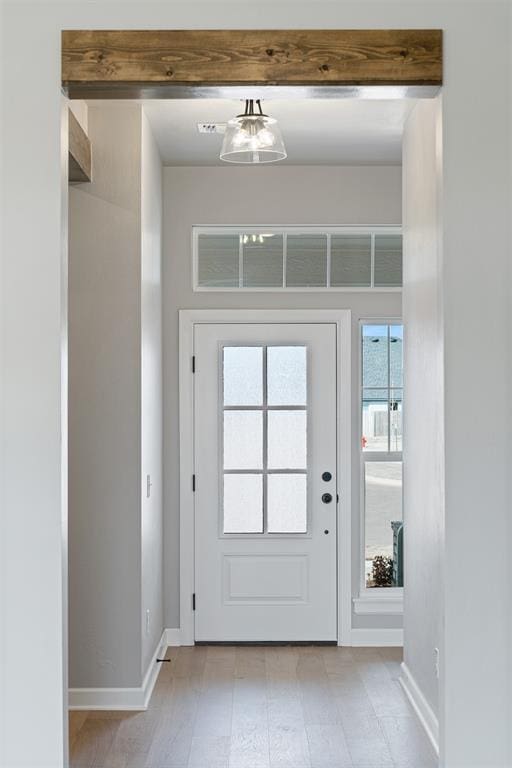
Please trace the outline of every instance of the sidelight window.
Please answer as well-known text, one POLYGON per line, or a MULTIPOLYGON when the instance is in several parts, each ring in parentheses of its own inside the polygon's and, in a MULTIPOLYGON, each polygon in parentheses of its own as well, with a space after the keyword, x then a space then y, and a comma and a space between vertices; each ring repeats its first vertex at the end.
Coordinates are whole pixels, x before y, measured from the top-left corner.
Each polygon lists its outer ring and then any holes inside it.
POLYGON ((402 417, 403 389, 403 325, 386 323, 363 323, 361 329, 361 479, 362 491, 364 547, 364 588, 403 587, 403 521, 402 498, 402 446, 403 440, 402 417))
POLYGON ((284 345, 238 346, 224 345, 222 349, 222 514, 222 529, 224 534, 307 534, 308 509, 307 498, 308 443, 307 436, 308 407, 307 388, 307 347, 284 345))

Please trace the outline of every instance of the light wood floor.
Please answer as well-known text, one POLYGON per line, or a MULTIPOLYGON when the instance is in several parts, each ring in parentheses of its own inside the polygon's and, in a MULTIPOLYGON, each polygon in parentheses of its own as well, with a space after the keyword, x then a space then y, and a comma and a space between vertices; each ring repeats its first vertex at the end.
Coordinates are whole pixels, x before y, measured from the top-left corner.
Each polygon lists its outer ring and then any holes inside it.
POLYGON ((70 712, 71 768, 265 768, 436 768, 434 754, 398 683, 401 654, 398 649, 376 649, 323 647, 210 647, 168 649, 172 663, 163 665, 148 711, 135 713, 119 712, 70 712))

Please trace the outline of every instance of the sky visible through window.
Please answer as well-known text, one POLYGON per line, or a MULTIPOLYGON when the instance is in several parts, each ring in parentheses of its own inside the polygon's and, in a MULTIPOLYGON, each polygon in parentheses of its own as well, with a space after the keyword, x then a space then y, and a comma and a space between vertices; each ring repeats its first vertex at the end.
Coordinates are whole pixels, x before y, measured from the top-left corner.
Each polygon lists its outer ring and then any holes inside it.
MULTIPOLYGON (((381 337, 386 337, 387 333, 388 325, 363 325, 363 337, 374 337, 372 336, 381 337)), ((389 326, 391 330, 391 335, 403 340, 403 325, 393 325, 389 326)))

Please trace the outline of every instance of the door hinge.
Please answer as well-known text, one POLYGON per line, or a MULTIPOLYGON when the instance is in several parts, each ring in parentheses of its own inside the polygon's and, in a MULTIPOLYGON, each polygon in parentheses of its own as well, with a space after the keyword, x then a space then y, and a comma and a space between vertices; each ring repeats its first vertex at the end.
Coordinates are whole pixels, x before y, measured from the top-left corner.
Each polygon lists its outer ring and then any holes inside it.
POLYGON ((196 357, 194 354, 192 357, 192 373, 195 373, 196 371, 196 357))
POLYGON ((195 611, 196 609, 196 595, 197 594, 193 593, 192 598, 192 610, 195 611))
POLYGON ((192 491, 195 492, 196 490, 196 476, 194 473, 192 476, 192 491))
POLYGON ((339 503, 339 493, 337 493, 336 496, 336 502, 339 503))

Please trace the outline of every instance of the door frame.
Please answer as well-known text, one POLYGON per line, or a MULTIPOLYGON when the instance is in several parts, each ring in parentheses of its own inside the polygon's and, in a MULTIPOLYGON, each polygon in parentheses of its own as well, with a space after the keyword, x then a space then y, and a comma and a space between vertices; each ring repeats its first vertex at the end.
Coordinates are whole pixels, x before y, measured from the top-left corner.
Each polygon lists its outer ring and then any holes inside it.
POLYGON ((194 352, 194 327, 199 324, 300 323, 331 323, 336 325, 337 335, 336 391, 337 411, 337 472, 339 495, 337 512, 337 645, 351 645, 351 611, 352 546, 351 535, 351 452, 352 448, 351 431, 352 412, 351 401, 351 311, 346 309, 334 310, 215 310, 179 310, 179 405, 180 481, 180 623, 179 637, 181 645, 193 645, 195 640, 192 598, 195 578, 195 509, 192 479, 194 472, 194 385, 192 359, 194 352))

